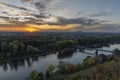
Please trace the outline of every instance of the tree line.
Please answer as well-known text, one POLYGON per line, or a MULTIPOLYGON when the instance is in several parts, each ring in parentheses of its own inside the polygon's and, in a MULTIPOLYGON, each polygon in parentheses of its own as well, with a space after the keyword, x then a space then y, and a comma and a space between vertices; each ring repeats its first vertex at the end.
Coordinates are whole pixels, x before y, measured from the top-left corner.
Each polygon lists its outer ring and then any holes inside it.
POLYGON ((17 41, 15 41, 8 43, 4 42, 0 43, 0 59, 8 58, 13 57, 26 55, 30 54, 28 55, 34 55, 39 53, 40 49, 31 45, 26 45, 22 43, 17 41))

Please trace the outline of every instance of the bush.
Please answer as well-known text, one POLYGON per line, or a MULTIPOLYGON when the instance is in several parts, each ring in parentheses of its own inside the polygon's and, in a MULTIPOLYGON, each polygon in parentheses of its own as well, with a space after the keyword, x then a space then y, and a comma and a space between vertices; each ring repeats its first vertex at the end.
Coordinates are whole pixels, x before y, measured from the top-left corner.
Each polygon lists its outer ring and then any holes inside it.
POLYGON ((96 58, 89 58, 85 60, 84 60, 83 64, 85 68, 87 68, 93 66, 97 63, 96 58))

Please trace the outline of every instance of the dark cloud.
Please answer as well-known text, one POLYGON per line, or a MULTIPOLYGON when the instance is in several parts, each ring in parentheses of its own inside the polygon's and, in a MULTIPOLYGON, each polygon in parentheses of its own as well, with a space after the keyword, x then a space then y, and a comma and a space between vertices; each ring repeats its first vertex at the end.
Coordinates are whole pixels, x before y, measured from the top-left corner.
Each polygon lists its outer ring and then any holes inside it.
POLYGON ((21 0, 23 1, 30 2, 35 0, 21 0))
POLYGON ((101 21, 92 19, 82 18, 78 18, 70 19, 59 17, 57 17, 58 21, 57 23, 49 23, 47 24, 56 25, 61 25, 74 24, 79 24, 83 26, 89 26, 99 24, 103 22, 101 21))
POLYGON ((105 32, 120 32, 120 28, 115 24, 105 24, 101 25, 100 27, 97 27, 90 30, 96 31, 105 32))
POLYGON ((108 13, 100 13, 91 15, 93 17, 97 17, 106 16, 110 14, 108 13))
POLYGON ((0 27, 6 28, 7 27, 24 27, 25 24, 0 24, 0 27))
POLYGON ((103 12, 101 13, 96 13, 91 15, 91 17, 98 17, 110 15, 112 14, 111 10, 107 9, 103 12))
POLYGON ((55 0, 22 0, 20 1, 27 2, 32 2, 32 4, 34 4, 36 9, 37 9, 42 16, 48 14, 47 12, 49 12, 48 8, 49 10, 50 6, 48 5, 54 1, 57 1, 55 0))
MULTIPOLYGON (((41 0, 43 1, 39 0, 40 1, 36 0, 37 1, 31 0, 23 0, 21 1, 27 2, 32 1, 32 4, 34 4, 36 8, 39 12, 40 13, 30 13, 30 11, 33 11, 26 8, 17 6, 15 6, 10 4, 2 3, 3 4, 7 6, 22 10, 24 11, 22 12, 20 13, 24 16, 20 17, 22 16, 17 17, 13 16, 12 18, 7 17, 3 17, 1 16, 3 19, 9 21, 9 22, 15 24, 20 25, 24 24, 22 25, 29 24, 35 24, 39 25, 43 24, 54 25, 65 25, 74 24, 78 24, 84 27, 85 26, 90 26, 100 24, 104 21, 100 21, 95 19, 79 18, 74 18, 70 19, 62 17, 54 16, 50 14, 48 14, 48 12, 46 16, 46 10, 47 12, 49 8, 49 6, 53 1, 57 1, 55 0, 41 0), (48 22, 43 20, 45 19, 49 19, 50 17, 54 17, 58 20, 54 22, 48 22), (23 12, 25 11, 29 11, 27 12, 23 12), (25 17, 26 16, 28 17, 25 17)), ((82 13, 80 11, 78 14, 75 15, 78 16, 82 13)))
POLYGON ((49 16, 49 17, 43 16, 36 14, 25 13, 27 14, 25 15, 29 14, 29 16, 23 18, 22 17, 23 21, 20 21, 21 17, 14 17, 12 18, 4 16, 0 16, 0 18, 4 19, 5 21, 9 21, 10 23, 19 24, 25 24, 29 23, 38 24, 42 24, 57 25, 61 25, 76 24, 80 24, 82 26, 89 26, 103 23, 104 21, 95 20, 95 19, 80 18, 75 18, 71 19, 60 17, 55 17, 57 21, 53 22, 48 22, 43 20, 45 19, 49 19, 49 18, 54 16, 49 16))
POLYGON ((98 28, 99 29, 107 30, 111 30, 120 29, 120 27, 119 27, 115 24, 104 24, 103 26, 98 28))
POLYGON ((10 14, 7 12, 0 12, 4 14, 10 14))
POLYGON ((6 16, 0 16, 0 20, 1 19, 5 21, 10 22, 10 18, 6 16))
POLYGON ((27 16, 31 16, 39 19, 43 18, 47 18, 47 16, 35 13, 24 12, 20 12, 22 15, 27 16))
POLYGON ((48 5, 52 2, 56 0, 42 0, 44 1, 36 2, 34 3, 36 7, 40 13, 44 13, 48 8, 48 5))
MULTIPOLYGON (((36 9, 39 12, 36 14, 36 13, 30 13, 30 12, 23 13, 25 14, 27 13, 27 14, 29 14, 30 16, 33 16, 33 17, 37 18, 37 23, 40 23, 41 21, 40 19, 46 18, 52 15, 49 12, 50 9, 49 9, 50 8, 49 5, 52 2, 57 0, 21 0, 21 1, 26 3, 26 2, 31 2, 31 4, 33 4, 35 6, 36 9), (39 21, 38 20, 39 19, 39 21), (40 21, 40 22, 39 21, 40 21)), ((33 22, 36 21, 36 20, 33 19, 30 19, 30 21, 33 21, 33 22), (34 20, 34 21, 33 21, 34 20)))
POLYGON ((9 17, 4 16, 0 16, 1 19, 9 19, 9 17))
POLYGON ((5 3, 0 3, 6 6, 11 7, 13 8, 22 10, 27 11, 32 11, 32 12, 34 11, 26 8, 13 5, 5 3))

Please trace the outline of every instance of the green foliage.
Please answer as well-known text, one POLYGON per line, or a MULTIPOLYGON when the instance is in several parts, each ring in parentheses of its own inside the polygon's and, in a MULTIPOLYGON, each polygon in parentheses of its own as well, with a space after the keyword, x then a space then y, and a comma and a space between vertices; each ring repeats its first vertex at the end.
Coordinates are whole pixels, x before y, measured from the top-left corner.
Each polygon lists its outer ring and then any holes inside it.
POLYGON ((38 72, 34 70, 34 71, 31 72, 29 76, 30 80, 36 80, 38 75, 38 72))
POLYGON ((43 73, 38 73, 37 77, 35 77, 37 78, 33 80, 45 80, 44 75, 43 73))
POLYGON ((34 47, 30 45, 28 45, 27 48, 26 52, 29 54, 32 54, 39 53, 39 49, 34 47))
POLYGON ((49 79, 51 76, 49 71, 47 69, 45 76, 46 79, 49 79))
POLYGON ((56 75, 52 77, 51 76, 50 80, 64 80, 63 76, 59 75, 56 75))
POLYGON ((96 67, 96 71, 100 73, 104 73, 105 68, 104 67, 103 65, 99 64, 94 67, 96 67))
POLYGON ((62 50, 66 48, 72 48, 76 46, 77 44, 77 42, 73 40, 67 40, 63 41, 59 41, 56 43, 57 47, 58 50, 62 50))
POLYGON ((120 50, 119 49, 115 49, 114 52, 116 55, 120 55, 120 50))
MULTIPOLYGON (((104 45, 110 46, 108 45, 115 42, 120 42, 120 36, 116 36, 112 35, 113 36, 108 35, 106 36, 102 34, 100 37, 100 35, 90 36, 87 35, 87 36, 64 37, 60 37, 56 35, 54 36, 29 36, 31 37, 25 36, 9 36, 1 37, 0 40, 0 53, 2 53, 0 56, 0 60, 16 57, 21 56, 32 55, 40 53, 40 51, 42 52, 50 50, 48 51, 51 51, 53 48, 54 52, 56 49, 55 49, 57 46, 57 50, 62 51, 64 51, 61 53, 71 53, 73 48, 79 44, 79 45, 83 45, 91 47, 100 47, 104 45)), ((120 64, 120 60, 119 53, 120 55, 120 50, 116 49, 118 50, 113 51, 115 52, 115 55, 113 55, 107 56, 107 62, 106 60, 101 64, 97 63, 96 58, 91 58, 87 59, 81 64, 76 65, 70 64, 64 62, 60 62, 57 68, 58 69, 56 72, 53 66, 50 66, 48 70, 45 75, 36 71, 32 71, 29 78, 31 79, 29 80, 45 80, 44 77, 48 78, 52 80, 91 80, 120 80, 120 71, 119 66, 120 68, 119 62, 120 64)))
POLYGON ((67 65, 67 69, 66 67, 68 73, 72 73, 76 71, 76 66, 71 64, 67 65))
POLYGON ((20 45, 19 43, 19 48, 18 49, 20 54, 23 54, 25 51, 25 46, 22 42, 20 45))
POLYGON ((102 64, 98 64, 91 67, 87 68, 83 70, 78 70, 80 71, 64 76, 64 79, 67 80, 120 80, 119 72, 120 72, 119 66, 120 60, 120 56, 116 55, 118 56, 114 56, 118 58, 118 61, 117 61, 114 59, 111 60, 102 64))
POLYGON ((96 64, 97 64, 96 58, 89 58, 85 60, 84 60, 83 64, 85 68, 87 68, 95 65, 96 64))
POLYGON ((29 78, 31 80, 45 80, 44 75, 43 73, 38 73, 38 72, 34 70, 30 73, 29 78))
POLYGON ((11 42, 7 42, 9 43, 3 42, 1 42, 0 45, 0 53, 3 53, 1 54, 0 54, 0 58, 1 56, 0 60, 2 60, 14 58, 22 56, 30 55, 39 54, 40 50, 39 48, 35 47, 31 46, 33 45, 28 45, 28 46, 22 43, 22 42, 17 41, 13 41, 11 42))
POLYGON ((79 71, 84 69, 84 68, 83 64, 80 64, 80 63, 76 65, 76 71, 79 71))
POLYGON ((61 61, 60 61, 57 67, 58 67, 58 72, 61 74, 63 74, 67 72, 66 67, 66 66, 68 63, 61 61))
POLYGON ((51 74, 55 69, 55 65, 54 67, 51 63, 51 65, 49 65, 48 70, 51 74))
POLYGON ((3 42, 1 44, 1 49, 3 53, 6 53, 7 51, 7 43, 3 42))
POLYGON ((112 55, 108 55, 107 57, 107 61, 110 61, 115 59, 116 58, 112 55))

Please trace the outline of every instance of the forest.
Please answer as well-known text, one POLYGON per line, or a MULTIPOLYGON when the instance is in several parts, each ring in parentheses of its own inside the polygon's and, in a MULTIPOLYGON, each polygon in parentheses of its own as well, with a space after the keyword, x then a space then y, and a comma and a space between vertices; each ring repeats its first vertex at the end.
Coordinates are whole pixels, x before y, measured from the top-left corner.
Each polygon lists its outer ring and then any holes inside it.
POLYGON ((12 59, 18 57, 16 58, 28 56, 31 57, 34 55, 38 56, 41 55, 46 55, 51 53, 52 52, 59 52, 59 57, 71 55, 75 50, 76 49, 75 47, 80 45, 81 46, 91 47, 93 48, 105 46, 109 46, 111 44, 116 43, 120 43, 120 36, 116 35, 108 36, 103 36, 97 35, 99 36, 77 36, 71 37, 65 38, 67 37, 53 36, 1 36, 0 39, 0 60, 12 59))

